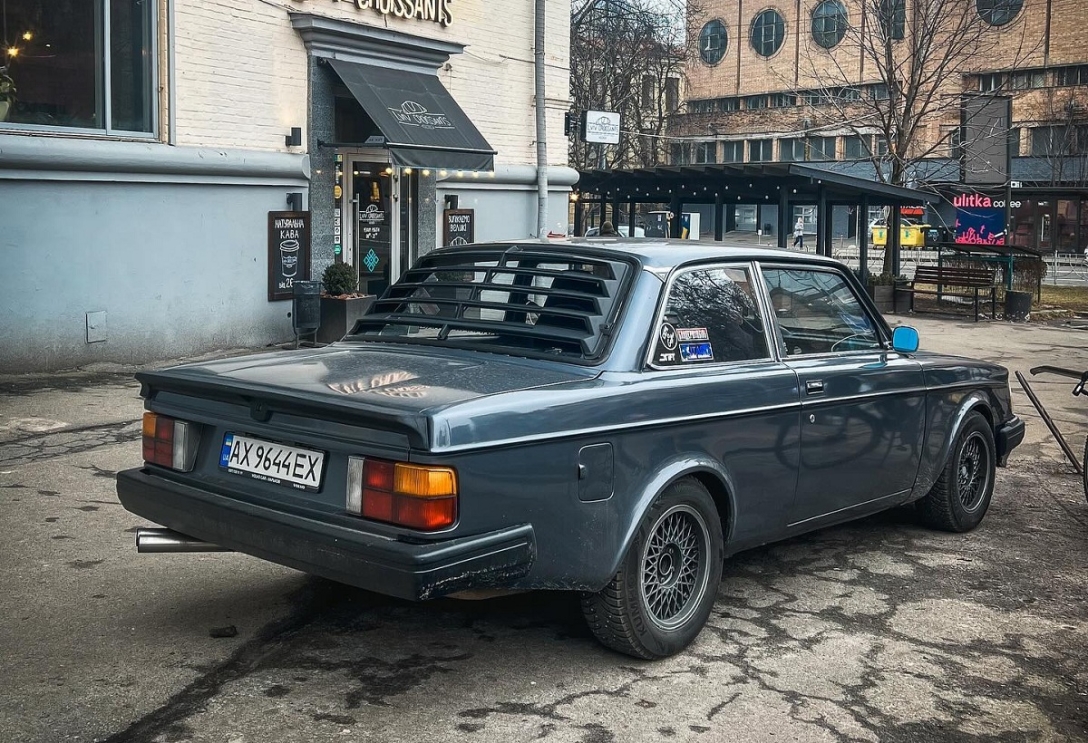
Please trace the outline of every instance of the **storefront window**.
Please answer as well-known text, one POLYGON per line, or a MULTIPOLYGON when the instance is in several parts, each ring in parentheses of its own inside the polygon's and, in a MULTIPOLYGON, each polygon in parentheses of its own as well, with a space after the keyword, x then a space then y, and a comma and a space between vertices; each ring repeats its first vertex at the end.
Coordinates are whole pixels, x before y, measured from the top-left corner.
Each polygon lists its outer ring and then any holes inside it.
POLYGON ((756 231, 758 222, 757 207, 754 205, 737 205, 735 213, 736 217, 736 229, 739 231, 752 232, 756 231))
POLYGON ((1033 248, 1037 247, 1036 234, 1036 203, 1032 200, 1020 198, 1014 201, 1011 211, 1013 232, 1012 241, 1014 245, 1033 248))
POLYGON ((153 133, 154 91, 153 4, 144 0, 5 0, 0 25, 3 45, 0 60, 0 100, 0 123, 9 124, 103 130, 107 131, 153 133))
POLYGON ((1056 240, 1056 252, 1077 252, 1077 231, 1078 217, 1077 213, 1078 201, 1059 199, 1057 203, 1056 218, 1054 230, 1054 236, 1056 240))
POLYGON ((1080 217, 1079 243, 1077 247, 1077 252, 1082 252, 1088 248, 1088 201, 1081 200, 1080 217))

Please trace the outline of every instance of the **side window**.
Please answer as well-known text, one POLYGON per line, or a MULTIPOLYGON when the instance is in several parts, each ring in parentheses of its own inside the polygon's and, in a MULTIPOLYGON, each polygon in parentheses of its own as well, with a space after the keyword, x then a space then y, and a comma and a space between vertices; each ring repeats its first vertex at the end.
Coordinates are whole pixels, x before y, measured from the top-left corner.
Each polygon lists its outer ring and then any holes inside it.
POLYGON ((676 366, 728 362, 768 358, 770 354, 764 324, 755 298, 750 270, 746 267, 712 267, 689 270, 678 275, 672 283, 661 325, 657 330, 652 363, 657 366, 676 366))
POLYGON ((844 279, 836 272, 805 269, 782 269, 768 268, 763 271, 776 321, 784 342, 783 354, 790 357, 817 354, 876 349, 881 347, 881 340, 875 326, 844 279))

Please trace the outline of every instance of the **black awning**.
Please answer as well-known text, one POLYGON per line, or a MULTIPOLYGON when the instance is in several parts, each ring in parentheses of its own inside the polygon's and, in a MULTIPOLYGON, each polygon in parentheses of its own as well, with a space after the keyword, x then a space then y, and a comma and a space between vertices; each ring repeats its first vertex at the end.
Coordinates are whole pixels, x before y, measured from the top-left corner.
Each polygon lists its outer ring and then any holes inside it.
POLYGON ((384 136, 394 161, 400 166, 470 170, 492 170, 495 152, 435 75, 386 68, 331 59, 329 63, 384 136))

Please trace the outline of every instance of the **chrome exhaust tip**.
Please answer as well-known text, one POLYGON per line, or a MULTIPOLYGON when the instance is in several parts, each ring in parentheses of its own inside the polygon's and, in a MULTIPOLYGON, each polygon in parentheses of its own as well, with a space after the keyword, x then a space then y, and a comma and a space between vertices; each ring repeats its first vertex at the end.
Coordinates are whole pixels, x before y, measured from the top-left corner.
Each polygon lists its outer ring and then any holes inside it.
POLYGON ((146 554, 161 553, 225 552, 233 551, 224 547, 197 539, 170 529, 162 528, 138 528, 135 537, 137 552, 146 554))

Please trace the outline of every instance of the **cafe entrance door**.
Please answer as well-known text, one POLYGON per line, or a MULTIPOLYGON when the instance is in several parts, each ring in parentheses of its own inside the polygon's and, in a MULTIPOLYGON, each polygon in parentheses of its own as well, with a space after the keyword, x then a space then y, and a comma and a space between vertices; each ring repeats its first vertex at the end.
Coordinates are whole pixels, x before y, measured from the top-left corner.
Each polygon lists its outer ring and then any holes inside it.
POLYGON ((410 168, 399 168, 378 154, 345 153, 343 179, 346 186, 345 200, 346 224, 345 245, 349 246, 350 260, 359 271, 361 293, 379 295, 407 269, 416 252, 416 228, 418 220, 416 199, 418 175, 410 168))

